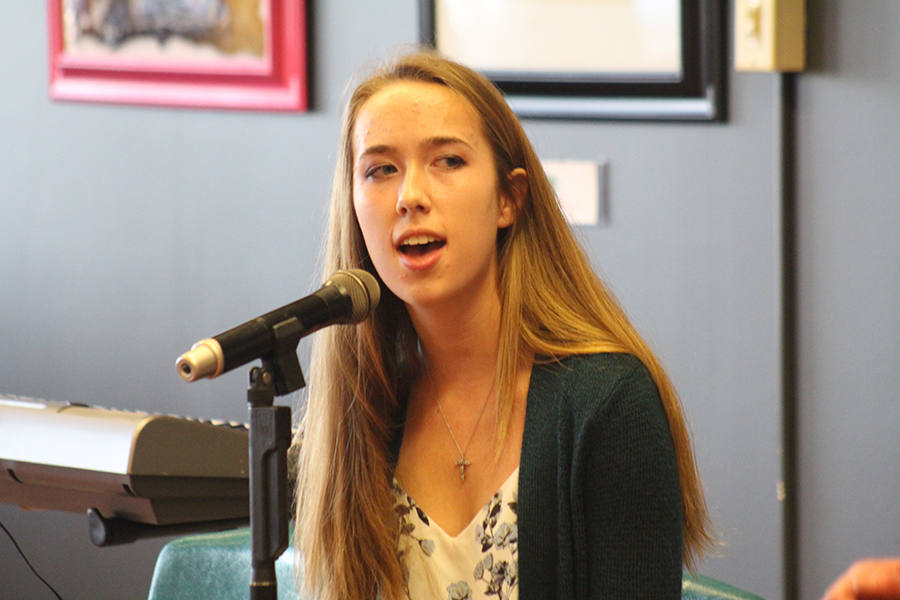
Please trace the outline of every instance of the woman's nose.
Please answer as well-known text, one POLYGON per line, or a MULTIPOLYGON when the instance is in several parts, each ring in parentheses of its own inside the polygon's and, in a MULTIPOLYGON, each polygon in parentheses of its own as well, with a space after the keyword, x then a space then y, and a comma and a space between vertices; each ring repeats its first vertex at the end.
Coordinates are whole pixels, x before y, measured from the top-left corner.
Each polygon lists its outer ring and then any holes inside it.
POLYGON ((406 171, 400 190, 398 194, 397 211, 399 215, 405 215, 411 211, 429 212, 430 206, 430 202, 426 188, 424 174, 419 169, 412 167, 406 171))

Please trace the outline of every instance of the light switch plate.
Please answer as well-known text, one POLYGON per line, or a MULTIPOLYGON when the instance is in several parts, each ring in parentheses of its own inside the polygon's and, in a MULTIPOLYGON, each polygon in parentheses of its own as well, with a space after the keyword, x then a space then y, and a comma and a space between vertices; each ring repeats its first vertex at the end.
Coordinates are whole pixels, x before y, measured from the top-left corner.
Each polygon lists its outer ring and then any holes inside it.
POLYGON ((553 160, 542 160, 542 164, 559 199, 561 207, 570 225, 595 226, 606 220, 607 212, 607 195, 606 191, 607 161, 553 160))
POLYGON ((735 70, 742 71, 783 72, 802 71, 805 67, 805 0, 735 0, 735 70))

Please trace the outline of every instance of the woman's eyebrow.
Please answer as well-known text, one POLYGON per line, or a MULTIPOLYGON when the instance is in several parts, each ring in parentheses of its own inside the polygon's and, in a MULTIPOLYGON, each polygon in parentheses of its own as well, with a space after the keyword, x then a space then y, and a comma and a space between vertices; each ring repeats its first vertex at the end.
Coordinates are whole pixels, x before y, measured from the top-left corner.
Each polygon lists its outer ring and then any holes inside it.
MULTIPOLYGON (((459 144, 467 147, 472 148, 471 144, 462 138, 454 136, 435 136, 425 140, 421 145, 427 148, 436 148, 444 146, 459 144)), ((389 144, 376 144, 365 148, 356 156, 357 160, 368 156, 375 155, 387 154, 395 151, 396 147, 389 144)))
POLYGON ((367 156, 372 155, 382 154, 389 153, 393 148, 392 146, 385 144, 378 144, 371 146, 369 146, 364 149, 357 155, 357 159, 367 156))
POLYGON ((453 136, 436 136, 426 140, 425 145, 431 147, 437 147, 449 145, 460 144, 470 148, 473 146, 468 142, 461 138, 453 136))

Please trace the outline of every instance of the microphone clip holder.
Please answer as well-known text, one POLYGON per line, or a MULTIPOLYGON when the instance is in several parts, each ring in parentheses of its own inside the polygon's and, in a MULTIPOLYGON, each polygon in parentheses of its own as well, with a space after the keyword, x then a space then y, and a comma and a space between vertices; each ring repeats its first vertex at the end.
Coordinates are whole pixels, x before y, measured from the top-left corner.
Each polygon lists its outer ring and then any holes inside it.
POLYGON ((294 316, 272 326, 271 331, 275 340, 273 353, 262 359, 263 365, 270 367, 274 381, 276 396, 282 396, 302 388, 306 385, 297 354, 297 349, 300 340, 306 331, 303 324, 294 316))

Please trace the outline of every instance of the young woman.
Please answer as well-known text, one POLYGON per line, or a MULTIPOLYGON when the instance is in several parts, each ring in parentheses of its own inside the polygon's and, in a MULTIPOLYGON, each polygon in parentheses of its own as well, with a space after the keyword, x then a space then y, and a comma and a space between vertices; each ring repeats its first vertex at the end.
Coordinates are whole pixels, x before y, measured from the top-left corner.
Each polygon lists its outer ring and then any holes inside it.
POLYGON ((297 575, 313 597, 325 599, 466 598, 679 598, 683 564, 693 565, 710 541, 707 512, 679 402, 664 371, 594 272, 567 225, 543 169, 517 119, 493 84, 476 72, 428 52, 401 57, 377 71, 356 88, 346 109, 333 191, 326 272, 361 267, 376 275, 382 286, 382 300, 372 319, 357 325, 332 327, 317 334, 308 405, 295 447, 299 453, 296 537, 303 564, 297 575))

